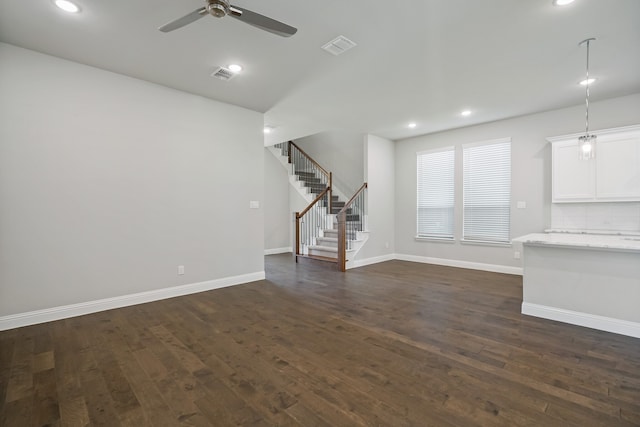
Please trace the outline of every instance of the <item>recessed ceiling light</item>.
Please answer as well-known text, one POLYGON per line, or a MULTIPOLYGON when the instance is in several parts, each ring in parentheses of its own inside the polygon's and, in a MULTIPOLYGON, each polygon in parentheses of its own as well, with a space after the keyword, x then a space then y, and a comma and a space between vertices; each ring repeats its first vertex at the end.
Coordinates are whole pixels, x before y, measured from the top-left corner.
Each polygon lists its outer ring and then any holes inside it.
POLYGON ((274 129, 274 127, 272 126, 267 126, 269 125, 265 126, 264 126, 263 130, 264 134, 270 134, 274 129))
POLYGON ((464 117, 466 117, 472 114, 472 111, 470 110, 463 110, 460 114, 464 117))
POLYGON ((581 81, 579 84, 583 86, 589 85, 593 84, 596 80, 596 78, 589 78, 588 80, 586 79, 581 81))
POLYGON ((413 122, 411 123, 410 124, 409 122, 408 127, 414 129, 412 128, 416 128, 417 124, 413 122))
POLYGON ((67 12, 72 13, 76 13, 80 11, 80 7, 70 1, 66 0, 55 0, 54 3, 57 7, 67 12))
POLYGON ((569 4, 573 2, 575 0, 553 0, 553 5, 556 6, 564 6, 569 4))
POLYGON ((238 73, 242 71, 243 69, 244 68, 240 65, 236 64, 230 64, 228 67, 229 70, 235 73, 238 73))

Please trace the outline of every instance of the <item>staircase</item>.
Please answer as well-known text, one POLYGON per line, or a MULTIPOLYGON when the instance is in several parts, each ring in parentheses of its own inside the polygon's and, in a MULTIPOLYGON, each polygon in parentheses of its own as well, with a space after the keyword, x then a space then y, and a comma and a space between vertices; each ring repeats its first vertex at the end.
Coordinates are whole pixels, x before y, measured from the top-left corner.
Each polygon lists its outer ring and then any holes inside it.
POLYGON ((369 237, 366 231, 365 198, 366 182, 352 198, 346 201, 342 193, 333 186, 332 174, 323 168, 294 143, 290 141, 269 148, 272 153, 278 157, 289 173, 291 182, 309 203, 306 209, 301 212, 296 213, 295 242, 296 261, 301 257, 337 263, 343 272, 369 237))

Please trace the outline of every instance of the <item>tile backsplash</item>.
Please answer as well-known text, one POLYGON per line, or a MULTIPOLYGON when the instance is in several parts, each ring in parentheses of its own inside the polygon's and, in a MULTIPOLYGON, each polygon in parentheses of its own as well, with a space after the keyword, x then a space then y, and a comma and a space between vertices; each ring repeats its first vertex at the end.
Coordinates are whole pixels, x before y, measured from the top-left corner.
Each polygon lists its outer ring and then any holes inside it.
POLYGON ((551 207, 551 228, 555 230, 609 231, 616 232, 622 232, 626 231, 635 232, 640 232, 640 202, 608 203, 602 203, 554 203, 551 207))

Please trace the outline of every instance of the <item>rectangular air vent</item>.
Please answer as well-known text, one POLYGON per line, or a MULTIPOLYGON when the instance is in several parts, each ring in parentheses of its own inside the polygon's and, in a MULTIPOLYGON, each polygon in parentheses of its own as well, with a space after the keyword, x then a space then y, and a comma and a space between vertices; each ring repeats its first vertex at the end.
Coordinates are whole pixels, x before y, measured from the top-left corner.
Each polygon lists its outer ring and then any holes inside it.
POLYGON ((338 36, 338 37, 322 46, 322 49, 334 55, 339 55, 356 46, 356 43, 343 36, 338 36))
POLYGON ((224 67, 218 67, 210 76, 215 77, 225 81, 227 81, 231 79, 236 76, 236 73, 235 73, 228 69, 224 67))

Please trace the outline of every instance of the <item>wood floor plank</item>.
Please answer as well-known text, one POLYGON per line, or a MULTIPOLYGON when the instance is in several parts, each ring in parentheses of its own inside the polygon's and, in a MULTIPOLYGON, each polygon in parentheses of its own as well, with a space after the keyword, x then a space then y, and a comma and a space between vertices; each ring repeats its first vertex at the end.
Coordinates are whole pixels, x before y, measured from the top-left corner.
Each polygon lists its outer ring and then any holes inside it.
POLYGON ((123 363, 122 368, 124 374, 130 383, 133 391, 142 408, 144 419, 144 425, 155 426, 170 425, 175 424, 176 418, 151 378, 146 373, 142 365, 138 363, 136 359, 130 359, 123 363))
POLYGON ((58 402, 58 398, 56 388, 56 379, 54 369, 47 370, 42 370, 34 374, 34 392, 33 396, 34 424, 40 426, 50 426, 59 425, 60 419, 60 410, 58 402))
POLYGON ((60 414, 61 426, 67 427, 80 426, 86 426, 90 425, 89 414, 84 397, 78 396, 79 397, 61 399, 59 407, 60 409, 60 414))
POLYGON ((522 277, 391 260, 341 273, 325 263, 293 262, 288 255, 266 256, 267 280, 7 331, 0 332, 0 426, 60 425, 65 426, 407 426, 640 426, 640 340, 522 315, 522 277))
POLYGON ((28 426, 33 425, 34 412, 33 401, 33 396, 28 396, 19 399, 15 399, 6 403, 3 407, 0 416, 0 425, 8 427, 17 426, 28 426))
POLYGON ((3 407, 6 401, 7 389, 12 368, 12 362, 15 340, 13 331, 8 331, 0 334, 0 413, 3 412, 3 407))
POLYGON ((111 393, 103 376, 101 367, 98 362, 100 354, 108 349, 96 347, 93 341, 100 318, 104 314, 98 313, 99 316, 87 316, 83 319, 73 319, 75 324, 87 322, 87 328, 81 328, 78 332, 78 347, 82 349, 77 360, 79 369, 78 373, 80 384, 90 421, 91 425, 106 426, 121 426, 116 408, 111 393))
POLYGON ((34 342, 33 338, 30 334, 26 334, 25 338, 16 342, 13 353, 8 381, 7 381, 5 402, 9 403, 15 401, 30 397, 33 392, 33 372, 34 342))

